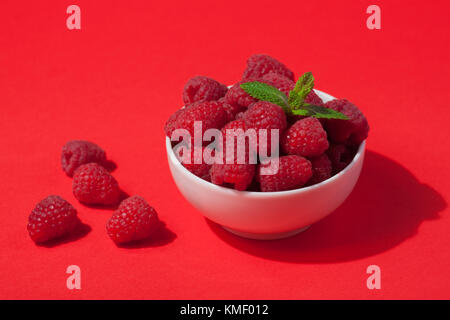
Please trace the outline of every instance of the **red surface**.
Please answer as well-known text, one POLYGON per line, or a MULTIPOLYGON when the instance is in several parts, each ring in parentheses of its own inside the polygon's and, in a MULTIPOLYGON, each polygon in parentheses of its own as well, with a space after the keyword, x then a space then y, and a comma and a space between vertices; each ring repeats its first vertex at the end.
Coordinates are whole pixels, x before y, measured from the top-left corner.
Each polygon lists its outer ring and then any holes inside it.
POLYGON ((68 31, 65 24, 66 8, 72 1, 2 1, 0 5, 0 213, 0 298, 60 298, 64 299, 117 298, 293 298, 450 298, 450 224, 448 207, 450 186, 449 171, 449 82, 450 72, 449 21, 450 3, 446 1, 375 1, 382 9, 382 31, 371 31, 366 28, 366 9, 373 1, 294 1, 290 4, 277 1, 184 1, 75 1, 82 9, 82 31, 68 31), (342 207, 301 235, 283 241, 263 242, 240 239, 209 223, 181 197, 170 175, 165 155, 163 126, 166 118, 182 104, 181 93, 184 82, 193 75, 206 74, 228 84, 238 81, 248 55, 262 52, 278 57, 298 74, 312 70, 317 78, 316 87, 333 95, 347 98, 360 106, 367 116, 371 126, 367 156, 361 177, 354 191, 342 207), (59 161, 60 149, 66 141, 75 138, 89 139, 106 148, 108 156, 118 165, 114 175, 127 193, 143 195, 157 210, 167 226, 159 241, 146 243, 140 248, 128 249, 116 247, 106 235, 105 224, 112 211, 84 207, 75 200, 71 192, 71 180, 62 172, 59 161), (27 216, 36 203, 44 197, 56 193, 70 201, 91 230, 76 241, 64 242, 50 248, 35 246, 26 233, 27 216), (372 264, 380 265, 382 274, 382 289, 373 291, 366 289, 366 267, 372 264), (66 266, 79 264, 82 274, 82 290, 66 289, 66 266))

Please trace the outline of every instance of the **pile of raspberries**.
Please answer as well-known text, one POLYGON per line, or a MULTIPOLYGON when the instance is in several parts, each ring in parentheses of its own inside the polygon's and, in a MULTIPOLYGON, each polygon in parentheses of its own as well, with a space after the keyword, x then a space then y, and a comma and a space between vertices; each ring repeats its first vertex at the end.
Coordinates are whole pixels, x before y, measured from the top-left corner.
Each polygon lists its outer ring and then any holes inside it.
MULTIPOLYGON (((183 97, 185 107, 172 114, 165 124, 165 133, 170 139, 175 129, 186 129, 194 138, 194 121, 202 121, 202 134, 208 129, 213 128, 221 130, 224 138, 228 129, 256 129, 266 129, 270 138, 270 130, 279 129, 280 139, 278 146, 279 158, 279 169, 271 174, 261 174, 262 170, 271 164, 260 160, 256 163, 252 162, 217 163, 208 164, 204 161, 194 161, 198 154, 202 154, 209 145, 204 143, 200 146, 192 141, 190 150, 191 156, 190 164, 182 164, 193 174, 212 183, 242 191, 246 190, 266 192, 292 190, 322 182, 344 169, 352 160, 359 146, 368 136, 369 126, 365 116, 354 104, 344 99, 337 99, 324 103, 318 95, 312 90, 305 99, 306 103, 330 108, 345 115, 348 119, 319 119, 311 117, 287 115, 279 105, 255 99, 239 86, 244 82, 259 81, 274 87, 288 95, 295 85, 296 79, 293 72, 280 62, 268 55, 256 54, 249 58, 241 80, 229 88, 215 80, 204 76, 196 76, 188 80, 184 88, 183 97), (197 148, 202 148, 201 152, 194 152, 197 148)), ((176 144, 172 138, 172 145, 176 144)))
MULTIPOLYGON (((105 225, 107 233, 114 242, 119 245, 149 238, 161 225, 156 211, 141 197, 136 195, 123 199, 123 193, 120 189, 117 181, 109 172, 113 167, 106 157, 105 151, 95 144, 89 141, 73 140, 65 144, 62 150, 61 159, 62 168, 69 177, 73 177, 72 189, 75 197, 79 202, 88 205, 97 205, 117 208, 105 225)), ((82 224, 77 215, 76 209, 67 201, 56 195, 50 195, 38 203, 29 216, 27 228, 31 239, 37 243, 47 243, 52 240, 73 234, 80 230, 82 224)))

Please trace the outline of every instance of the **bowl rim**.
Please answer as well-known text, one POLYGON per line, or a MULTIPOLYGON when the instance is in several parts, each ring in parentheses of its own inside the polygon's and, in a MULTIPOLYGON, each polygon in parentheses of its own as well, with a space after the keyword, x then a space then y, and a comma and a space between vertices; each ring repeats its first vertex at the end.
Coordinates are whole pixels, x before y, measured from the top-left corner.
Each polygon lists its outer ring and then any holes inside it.
MULTIPOLYGON (((351 170, 362 156, 365 150, 366 140, 360 143, 357 152, 350 163, 341 171, 329 178, 319 183, 313 185, 291 190, 281 191, 261 192, 263 191, 241 191, 224 187, 202 179, 186 169, 176 157, 169 137, 165 136, 166 140, 166 149, 169 161, 173 163, 182 173, 191 177, 198 183, 202 184, 206 187, 226 194, 233 195, 239 194, 247 197, 260 198, 291 195, 305 193, 317 189, 333 182, 351 170)), ((325 96, 331 100, 337 98, 321 90, 313 89, 317 94, 325 96)))

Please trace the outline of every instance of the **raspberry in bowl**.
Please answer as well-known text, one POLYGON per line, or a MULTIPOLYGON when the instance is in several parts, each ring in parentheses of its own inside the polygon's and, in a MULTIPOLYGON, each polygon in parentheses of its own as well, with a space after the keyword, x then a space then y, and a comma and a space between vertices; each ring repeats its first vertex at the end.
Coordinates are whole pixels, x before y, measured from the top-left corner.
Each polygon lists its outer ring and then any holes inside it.
MULTIPOLYGON (((268 73, 257 79, 245 80, 237 83, 242 92, 232 88, 220 100, 196 102, 185 107, 188 111, 176 112, 166 124, 166 147, 170 170, 177 187, 186 199, 207 218, 238 236, 254 239, 279 239, 297 234, 328 215, 341 205, 353 189, 359 177, 364 160, 365 142, 369 128, 366 119, 356 106, 343 99, 336 99, 330 95, 315 89, 304 90, 296 85, 301 82, 307 83, 312 75, 303 75, 296 84, 291 79, 268 73), (192 153, 183 153, 193 163, 185 164, 181 158, 170 133, 180 127, 190 134, 194 131, 192 115, 205 124, 199 134, 207 134, 208 129, 217 129, 225 136, 225 129, 255 129, 276 130, 280 132, 279 145, 270 144, 270 133, 267 147, 280 153, 276 157, 264 163, 260 152, 255 162, 242 163, 230 162, 197 163, 199 157, 214 156, 219 150, 208 151, 210 145, 189 141, 196 144, 192 153), (233 104, 232 99, 241 102, 242 111, 232 119, 223 115, 216 106, 223 102, 233 104), (272 160, 277 159, 278 164, 273 172, 267 170, 272 160), (294 85, 299 94, 288 99, 286 92, 294 91, 294 85), (278 83, 282 84, 284 90, 275 91, 278 83), (266 79, 270 79, 269 88, 264 84, 266 79), (247 106, 244 102, 254 99, 247 106), (227 101, 227 94, 233 98, 227 101), (235 99, 238 91, 240 99, 235 99), (288 85, 292 81, 292 90, 288 85), (252 95, 244 96, 248 91, 252 95)), ((234 149, 234 156, 241 147, 246 157, 252 153, 252 141, 259 152, 261 147, 261 137, 250 138, 241 146, 234 149)), ((227 148, 223 153, 223 159, 227 158, 230 152, 227 148)), ((265 70, 264 66, 258 65, 257 71, 265 70)), ((283 68, 276 65, 283 73, 290 74, 283 68)), ((246 72, 247 77, 254 72, 246 72)))

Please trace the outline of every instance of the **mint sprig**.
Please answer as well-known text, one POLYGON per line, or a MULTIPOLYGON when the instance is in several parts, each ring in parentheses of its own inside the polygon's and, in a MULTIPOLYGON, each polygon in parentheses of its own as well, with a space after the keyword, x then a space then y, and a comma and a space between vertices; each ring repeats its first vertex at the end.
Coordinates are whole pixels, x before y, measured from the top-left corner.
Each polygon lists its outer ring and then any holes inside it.
POLYGON ((321 106, 313 105, 309 104, 305 104, 299 109, 295 109, 291 110, 292 114, 294 115, 309 116, 318 118, 335 119, 348 120, 348 118, 343 114, 339 112, 332 109, 321 106))
POLYGON ((251 96, 259 100, 266 101, 276 104, 282 107, 286 114, 291 115, 295 115, 308 116, 317 118, 338 119, 347 120, 348 118, 343 114, 337 111, 321 106, 314 105, 306 103, 305 100, 308 95, 314 87, 314 77, 311 72, 306 72, 299 78, 294 87, 289 93, 289 97, 278 89, 270 85, 256 81, 249 82, 241 84, 240 87, 251 96))
POLYGON ((289 92, 289 103, 293 108, 301 107, 303 103, 307 96, 314 87, 314 77, 311 72, 306 72, 299 78, 295 85, 294 89, 289 92))
POLYGON ((284 112, 288 112, 291 108, 288 102, 288 97, 284 93, 280 91, 276 88, 270 85, 256 81, 252 81, 254 82, 249 82, 241 84, 241 88, 245 91, 251 96, 259 100, 266 101, 276 104, 282 107, 286 111, 284 112))

